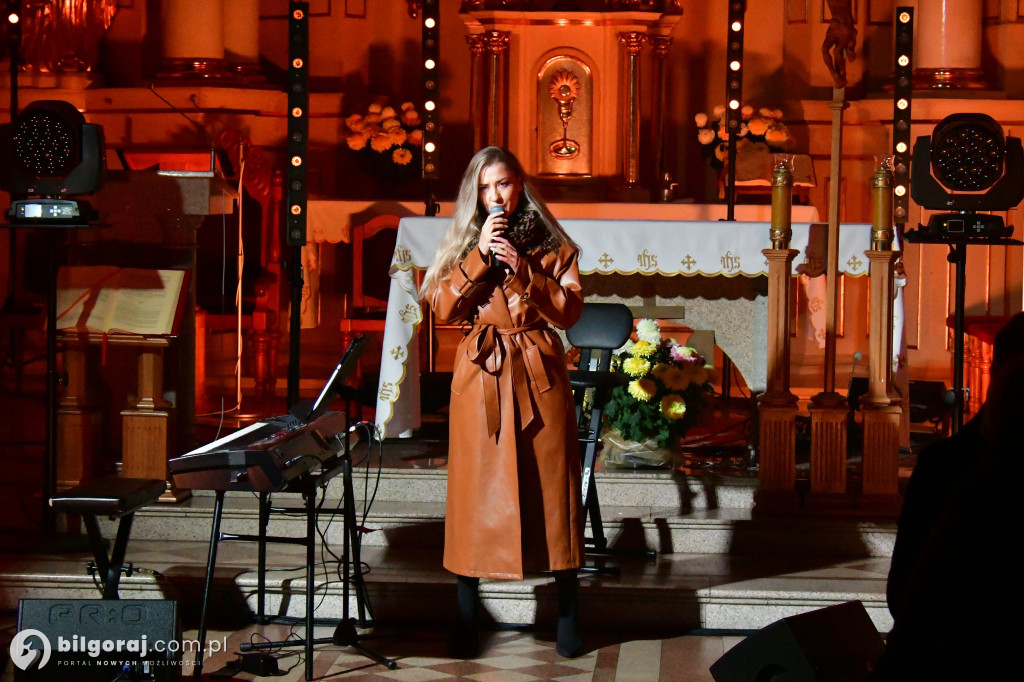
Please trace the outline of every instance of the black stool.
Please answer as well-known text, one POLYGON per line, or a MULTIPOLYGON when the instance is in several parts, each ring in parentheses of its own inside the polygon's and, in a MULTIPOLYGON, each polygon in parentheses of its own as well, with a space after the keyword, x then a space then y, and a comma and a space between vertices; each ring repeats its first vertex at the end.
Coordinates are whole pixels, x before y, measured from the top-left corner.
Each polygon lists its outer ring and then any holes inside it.
POLYGON ((125 478, 109 476, 76 486, 60 493, 50 499, 50 506, 57 511, 80 514, 87 529, 89 540, 95 559, 95 567, 103 587, 103 599, 119 599, 118 588, 135 511, 142 507, 155 502, 166 489, 166 481, 154 479, 125 478), (120 519, 113 548, 108 559, 105 542, 96 519, 101 515, 120 519))

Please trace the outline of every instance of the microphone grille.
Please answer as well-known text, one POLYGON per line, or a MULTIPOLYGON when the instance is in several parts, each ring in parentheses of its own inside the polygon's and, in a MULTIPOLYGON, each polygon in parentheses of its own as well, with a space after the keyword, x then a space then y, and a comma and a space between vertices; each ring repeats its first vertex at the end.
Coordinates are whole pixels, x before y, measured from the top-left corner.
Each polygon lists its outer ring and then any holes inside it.
POLYGON ((503 206, 498 205, 494 205, 489 209, 488 213, 490 214, 505 213, 503 206))

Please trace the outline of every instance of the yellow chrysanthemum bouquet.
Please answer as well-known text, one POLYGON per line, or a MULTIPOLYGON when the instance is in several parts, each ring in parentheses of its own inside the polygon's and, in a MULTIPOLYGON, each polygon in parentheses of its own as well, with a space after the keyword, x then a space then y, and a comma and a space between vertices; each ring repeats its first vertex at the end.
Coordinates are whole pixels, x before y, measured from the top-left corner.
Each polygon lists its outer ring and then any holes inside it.
POLYGON ((629 341, 617 353, 618 360, 617 369, 630 377, 628 384, 614 389, 604 408, 605 426, 603 460, 610 465, 636 464, 661 465, 666 463, 674 441, 683 436, 690 427, 697 423, 712 394, 711 371, 702 355, 692 347, 682 345, 670 338, 663 338, 658 323, 650 319, 641 319, 636 324, 637 341, 629 341))
POLYGON ((397 109, 385 103, 377 102, 370 104, 366 114, 352 114, 344 120, 349 132, 345 139, 348 147, 360 154, 365 170, 389 179, 408 179, 419 172, 420 149, 424 140, 420 117, 413 102, 405 102, 397 109))

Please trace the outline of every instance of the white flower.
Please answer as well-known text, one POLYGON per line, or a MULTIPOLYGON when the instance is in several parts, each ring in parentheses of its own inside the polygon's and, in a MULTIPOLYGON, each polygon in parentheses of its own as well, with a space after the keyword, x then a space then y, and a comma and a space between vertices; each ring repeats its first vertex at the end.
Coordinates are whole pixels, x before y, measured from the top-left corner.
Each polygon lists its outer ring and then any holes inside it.
POLYGON ((716 134, 715 131, 709 128, 701 128, 698 132, 698 142, 703 145, 708 145, 714 142, 716 138, 716 134))
POLYGON ((719 119, 724 115, 725 111, 725 106, 720 104, 713 107, 713 116, 715 120, 719 119))
POLYGON ((707 125, 708 121, 708 115, 702 112, 695 115, 695 121, 698 128, 703 128, 707 125))
POLYGON ((749 119, 753 114, 753 106, 749 105, 744 105, 741 110, 742 117, 745 119, 749 119))
POLYGON ((656 345, 660 343, 662 338, 659 325, 656 320, 645 318, 638 321, 636 327, 639 340, 643 340, 656 345))

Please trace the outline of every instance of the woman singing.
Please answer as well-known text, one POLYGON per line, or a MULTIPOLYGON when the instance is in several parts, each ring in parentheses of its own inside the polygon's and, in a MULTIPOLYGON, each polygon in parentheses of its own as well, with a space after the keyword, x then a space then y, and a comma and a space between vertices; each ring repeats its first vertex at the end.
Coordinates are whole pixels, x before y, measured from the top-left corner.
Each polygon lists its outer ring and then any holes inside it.
POLYGON ((459 621, 452 638, 453 655, 471 658, 478 650, 477 609, 479 578, 522 579, 525 571, 554 571, 559 601, 557 652, 565 657, 579 656, 582 646, 577 627, 577 573, 583 552, 580 461, 573 402, 560 338, 550 327, 568 328, 580 317, 582 302, 577 248, 530 187, 520 162, 507 150, 488 146, 473 157, 462 180, 452 221, 420 290, 440 323, 465 323, 470 329, 456 350, 450 407, 450 438, 444 567, 457 575, 459 621))

